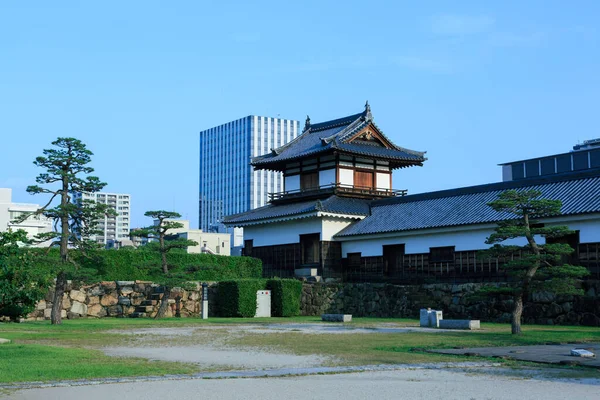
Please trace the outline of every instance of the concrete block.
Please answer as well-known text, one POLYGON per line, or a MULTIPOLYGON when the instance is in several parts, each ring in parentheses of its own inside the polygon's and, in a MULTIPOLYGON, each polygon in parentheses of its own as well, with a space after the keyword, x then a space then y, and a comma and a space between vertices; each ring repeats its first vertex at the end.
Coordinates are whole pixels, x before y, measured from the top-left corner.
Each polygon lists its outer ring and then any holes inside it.
POLYGON ((429 313, 429 321, 430 327, 439 328, 440 326, 440 321, 443 320, 443 315, 442 311, 432 310, 429 313))
POLYGON ((429 314, 431 310, 432 309, 420 309, 420 326, 423 327, 429 327, 430 325, 429 318, 429 314))
POLYGON ((480 320, 439 320, 439 328, 444 329, 458 329, 469 330, 480 329, 480 320))
POLYGON ((352 320, 352 315, 350 314, 322 314, 322 321, 331 322, 351 322, 352 320))
POLYGON ((572 349, 570 353, 571 353, 572 356, 588 358, 594 358, 595 356, 596 355, 592 352, 585 349, 572 349))

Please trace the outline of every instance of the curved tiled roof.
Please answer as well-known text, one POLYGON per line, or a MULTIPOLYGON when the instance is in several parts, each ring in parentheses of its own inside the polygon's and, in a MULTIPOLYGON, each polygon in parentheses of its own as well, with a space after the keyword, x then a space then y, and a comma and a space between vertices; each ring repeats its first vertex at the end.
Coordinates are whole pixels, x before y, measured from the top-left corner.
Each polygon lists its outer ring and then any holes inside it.
POLYGON ((336 235, 337 237, 394 232, 487 223, 495 223, 499 221, 515 218, 513 214, 497 212, 486 204, 497 199, 499 194, 507 190, 513 189, 518 191, 537 190, 542 193, 541 197, 547 199, 561 200, 562 204, 561 215, 569 215, 600 212, 600 171, 590 172, 534 179, 526 181, 511 181, 407 196, 371 202, 371 215, 349 226, 336 235))
POLYGON ((390 143, 392 143, 374 123, 367 103, 365 112, 325 122, 310 125, 309 119, 303 133, 289 143, 274 150, 269 154, 257 157, 252 160, 252 165, 259 167, 302 158, 333 150, 354 154, 404 161, 409 165, 420 164, 425 161, 424 152, 415 151, 402 148, 392 144, 393 148, 388 148, 352 142, 348 142, 352 137, 370 124, 374 125, 382 136, 390 143))
POLYGON ((235 224, 244 224, 277 218, 290 217, 298 217, 304 214, 308 214, 319 211, 328 213, 348 215, 365 216, 369 214, 369 200, 356 199, 343 197, 339 197, 334 195, 322 200, 313 200, 301 202, 278 205, 269 204, 259 208, 242 213, 225 217, 224 224, 231 226, 239 226, 235 224))

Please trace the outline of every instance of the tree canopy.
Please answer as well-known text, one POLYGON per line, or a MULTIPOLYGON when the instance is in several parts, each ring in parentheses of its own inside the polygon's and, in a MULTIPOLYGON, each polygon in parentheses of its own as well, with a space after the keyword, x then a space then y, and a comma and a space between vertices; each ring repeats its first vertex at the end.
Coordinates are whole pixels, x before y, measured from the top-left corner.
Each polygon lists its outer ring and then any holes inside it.
MULTIPOLYGON (((78 194, 99 192, 107 185, 97 177, 90 175, 95 170, 89 165, 93 154, 79 139, 59 137, 52 142, 53 148, 43 150, 43 155, 36 158, 33 164, 45 170, 36 177, 36 185, 29 186, 26 191, 32 194, 44 194, 49 196, 47 202, 33 214, 42 214, 54 221, 54 231, 38 235, 36 241, 45 241, 50 240, 52 245, 58 244, 60 248, 60 262, 56 268, 56 281, 51 320, 53 324, 61 323, 62 296, 64 292, 69 274, 72 278, 79 270, 77 265, 69 257, 69 246, 73 247, 78 251, 85 252, 87 248, 97 246, 90 239, 92 235, 99 233, 97 229, 98 220, 106 215, 115 215, 116 211, 108 205, 88 200, 82 200, 74 201, 74 196, 78 194)), ((25 214, 22 218, 26 218, 31 214, 25 214)))
POLYGON ((539 218, 555 217, 561 214, 561 200, 543 199, 541 192, 535 190, 525 191, 508 190, 500 194, 498 199, 488 204, 496 211, 504 214, 506 219, 500 222, 494 232, 487 238, 486 243, 493 246, 480 254, 484 257, 497 257, 504 260, 504 267, 514 283, 511 287, 502 289, 488 288, 487 292, 507 294, 513 297, 514 305, 512 316, 512 333, 517 334, 521 333, 521 320, 524 302, 533 291, 548 291, 558 294, 580 294, 581 290, 577 287, 577 281, 589 273, 585 267, 571 265, 568 260, 574 249, 567 243, 561 243, 560 239, 574 233, 565 226, 540 223, 539 218))

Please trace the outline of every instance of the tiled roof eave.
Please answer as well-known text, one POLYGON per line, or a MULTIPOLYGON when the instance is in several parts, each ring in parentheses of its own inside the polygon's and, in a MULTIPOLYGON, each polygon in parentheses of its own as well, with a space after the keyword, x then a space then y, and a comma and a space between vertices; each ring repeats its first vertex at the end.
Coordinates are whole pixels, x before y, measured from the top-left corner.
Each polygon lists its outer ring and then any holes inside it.
MULTIPOLYGON (((448 228, 472 226, 495 225, 502 221, 513 220, 517 219, 519 217, 515 216, 510 218, 500 218, 491 220, 467 223, 469 222, 452 224, 435 225, 424 227, 419 227, 403 229, 398 229, 382 230, 376 231, 345 234, 343 230, 340 232, 334 235, 334 237, 353 237, 370 236, 384 234, 388 234, 421 231, 425 231, 448 228)), ((574 213, 563 213, 555 215, 550 215, 534 218, 538 220, 551 218, 555 218, 584 215, 600 214, 600 208, 599 210, 593 211, 574 213)))

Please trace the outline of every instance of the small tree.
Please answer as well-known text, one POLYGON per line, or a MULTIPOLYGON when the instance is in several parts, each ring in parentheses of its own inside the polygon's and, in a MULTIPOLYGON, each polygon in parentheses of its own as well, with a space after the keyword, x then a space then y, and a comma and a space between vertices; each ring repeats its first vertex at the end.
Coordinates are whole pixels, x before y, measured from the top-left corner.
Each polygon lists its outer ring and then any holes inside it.
MULTIPOLYGON (((39 174, 36 180, 37 185, 29 186, 26 191, 32 194, 47 194, 51 197, 44 206, 37 210, 34 214, 41 214, 53 220, 55 231, 42 234, 37 237, 38 241, 51 241, 51 246, 58 244, 60 248, 60 261, 56 268, 56 280, 51 317, 52 324, 61 324, 62 300, 68 277, 77 271, 77 265, 69 256, 69 246, 71 245, 83 252, 94 245, 88 240, 90 235, 97 233, 96 228, 98 219, 106 215, 113 215, 117 213, 107 205, 90 201, 74 202, 72 197, 73 193, 92 193, 100 191, 106 184, 97 177, 88 175, 95 171, 89 165, 93 154, 80 140, 73 138, 59 138, 51 143, 55 148, 43 150, 44 156, 37 157, 33 164, 46 170, 39 174)), ((30 214, 26 214, 21 219, 27 218, 30 214)))
POLYGON ((566 243, 552 243, 540 244, 535 239, 543 236, 545 240, 563 237, 572 233, 566 226, 548 226, 538 223, 537 218, 560 215, 562 204, 560 200, 541 199, 541 192, 535 190, 519 192, 515 190, 509 190, 500 194, 498 199, 488 204, 492 209, 505 214, 507 219, 499 223, 494 233, 487 238, 486 243, 493 245, 490 249, 482 252, 482 257, 497 257, 506 261, 504 266, 516 283, 509 288, 489 288, 485 291, 491 294, 503 294, 512 296, 514 303, 511 320, 511 330, 513 334, 521 334, 521 321, 524 303, 533 291, 548 291, 557 294, 581 294, 581 289, 577 289, 576 281, 589 273, 587 268, 566 264, 562 261, 575 250, 566 243), (499 244, 508 240, 525 238, 527 244, 499 244))
POLYGON ((39 267, 31 253, 19 250, 19 244, 29 244, 26 231, 22 230, 10 231, 0 233, 0 316, 9 316, 12 320, 16 320, 32 311, 36 303, 43 298, 50 279, 49 271, 39 267))
POLYGON ((158 245, 155 249, 160 253, 161 259, 161 267, 163 275, 162 281, 157 283, 161 283, 164 288, 164 292, 159 309, 155 318, 162 318, 166 314, 171 288, 185 283, 185 276, 181 274, 175 274, 169 267, 167 259, 167 254, 174 249, 186 249, 190 246, 196 246, 198 243, 194 241, 185 239, 181 239, 176 235, 170 234, 169 232, 183 227, 182 223, 170 220, 182 217, 180 213, 161 210, 156 211, 147 211, 144 215, 153 219, 154 224, 150 226, 132 231, 132 236, 143 237, 150 239, 154 239, 158 241, 158 245))

